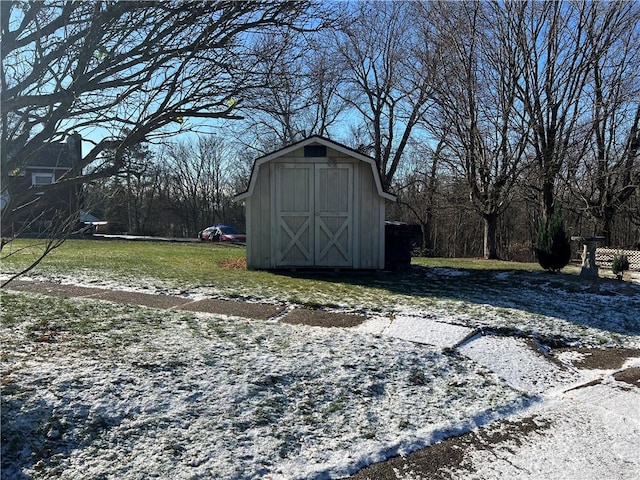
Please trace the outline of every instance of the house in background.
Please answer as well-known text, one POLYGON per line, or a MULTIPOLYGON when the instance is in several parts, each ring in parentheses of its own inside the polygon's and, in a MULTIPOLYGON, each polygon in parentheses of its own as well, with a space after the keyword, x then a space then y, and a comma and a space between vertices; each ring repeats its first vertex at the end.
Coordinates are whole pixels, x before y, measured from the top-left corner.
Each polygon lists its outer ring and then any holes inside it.
POLYGON ((247 191, 236 196, 235 201, 244 201, 246 206, 247 267, 253 269, 300 268, 379 269, 385 268, 385 205, 387 201, 395 201, 396 197, 384 191, 375 160, 345 146, 320 136, 313 136, 302 141, 257 159, 254 163, 247 191))
MULTIPOLYGON (((66 142, 46 143, 22 161, 9 162, 11 169, 7 176, 7 185, 3 185, 3 215, 2 236, 11 236, 26 233, 41 233, 70 220, 75 218, 79 212, 80 200, 80 188, 75 185, 52 189, 42 188, 56 183, 79 166, 82 155, 80 134, 70 135, 66 142)), ((17 159, 17 153, 9 152, 9 156, 13 153, 17 159)))

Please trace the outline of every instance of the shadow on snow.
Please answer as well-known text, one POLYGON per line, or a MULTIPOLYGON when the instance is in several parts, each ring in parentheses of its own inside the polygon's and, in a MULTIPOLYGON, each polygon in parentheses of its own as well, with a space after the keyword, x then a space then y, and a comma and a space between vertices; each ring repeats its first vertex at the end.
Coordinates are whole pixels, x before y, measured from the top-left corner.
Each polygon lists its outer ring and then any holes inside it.
MULTIPOLYGON (((413 266, 408 271, 391 273, 336 271, 276 271, 276 275, 386 290, 393 294, 427 300, 445 300, 467 302, 478 305, 488 305, 496 309, 497 314, 505 313, 505 309, 514 309, 537 315, 562 319, 577 325, 627 335, 640 335, 640 285, 604 278, 596 282, 588 281, 576 275, 514 270, 482 270, 413 266)), ((559 339, 566 342, 572 339, 559 339)))

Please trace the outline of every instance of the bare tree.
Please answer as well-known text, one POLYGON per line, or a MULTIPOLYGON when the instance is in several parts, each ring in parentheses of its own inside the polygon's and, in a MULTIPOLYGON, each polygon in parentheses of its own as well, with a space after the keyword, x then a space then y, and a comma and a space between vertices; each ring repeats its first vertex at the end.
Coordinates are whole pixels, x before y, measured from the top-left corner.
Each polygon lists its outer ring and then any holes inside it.
POLYGON ((162 170, 153 151, 145 143, 130 148, 123 154, 123 168, 117 175, 92 182, 85 186, 84 205, 85 210, 96 209, 109 219, 110 230, 124 231, 134 235, 150 234, 156 228, 153 216, 157 215, 155 204, 159 197, 163 180, 162 170))
POLYGON ((207 226, 225 220, 224 204, 225 196, 231 196, 228 186, 227 167, 230 162, 230 151, 223 141, 215 136, 199 136, 197 142, 178 142, 168 146, 163 155, 168 179, 168 184, 164 190, 170 202, 171 208, 181 220, 184 228, 183 235, 195 236, 198 231, 207 226))
POLYGON ((586 211, 596 219, 598 233, 605 237, 605 244, 611 245, 614 217, 624 210, 626 204, 633 195, 637 195, 640 183, 640 72, 640 51, 637 46, 640 41, 640 8, 633 2, 621 2, 603 3, 591 3, 586 30, 586 41, 589 46, 590 62, 584 102, 592 106, 582 120, 581 128, 576 129, 576 166, 571 170, 574 190, 582 201, 586 211))
POLYGON ((518 30, 516 38, 523 67, 523 77, 519 85, 519 95, 531 129, 532 141, 537 168, 530 186, 538 192, 543 222, 549 219, 554 211, 557 183, 567 160, 568 153, 573 148, 572 139, 585 105, 582 101, 590 66, 589 49, 587 38, 589 17, 586 12, 595 2, 512 2, 504 6, 509 17, 518 30))
POLYGON ((139 144, 128 149, 123 156, 123 172, 120 174, 123 178, 125 188, 126 206, 128 230, 129 234, 139 235, 143 233, 143 224, 145 217, 143 213, 143 202, 150 189, 152 196, 158 184, 154 182, 150 183, 148 173, 154 166, 152 161, 151 154, 147 146, 143 144, 139 144))
POLYGON ((121 171, 127 149, 144 141, 197 127, 203 120, 240 118, 237 112, 244 93, 256 84, 254 47, 259 37, 270 29, 303 28, 308 26, 306 14, 311 5, 306 1, 285 2, 266 0, 249 2, 224 1, 208 2, 85 2, 63 1, 37 2, 8 1, 0 3, 1 59, 1 168, 3 195, 2 224, 10 224, 15 216, 29 209, 35 209, 47 198, 49 191, 58 191, 96 179, 111 176, 121 171), (65 139, 72 132, 79 132, 92 146, 65 176, 56 182, 41 188, 44 194, 36 198, 31 191, 18 188, 16 173, 27 166, 48 143, 65 139))
POLYGON ((507 13, 500 6, 475 3, 442 3, 438 5, 439 37, 452 48, 441 60, 440 80, 436 89, 437 114, 425 120, 431 130, 437 133, 446 145, 445 151, 453 162, 454 168, 466 179, 472 203, 484 221, 484 258, 497 258, 497 228, 499 216, 509 203, 515 183, 526 164, 526 153, 529 131, 522 114, 522 106, 517 97, 519 83, 522 78, 522 59, 516 47, 518 30, 514 28, 507 13))
POLYGON ((359 127, 363 128, 367 138, 365 145, 353 145, 375 158, 385 188, 389 188, 400 165, 403 153, 419 120, 424 116, 430 105, 435 68, 434 41, 428 29, 418 28, 423 14, 422 10, 429 8, 429 4, 402 2, 361 2, 356 5, 353 17, 344 22, 336 36, 337 50, 344 69, 347 73, 348 95, 343 98, 359 117, 359 127))
POLYGON ((436 198, 439 194, 440 178, 443 165, 442 151, 446 145, 442 137, 433 147, 431 142, 414 142, 408 152, 408 159, 406 163, 405 174, 399 176, 394 189, 397 193, 397 203, 411 212, 411 221, 417 221, 421 228, 422 236, 421 249, 424 255, 432 256, 434 252, 434 227, 436 211, 436 198))
POLYGON ((343 73, 333 59, 333 54, 324 43, 321 37, 325 32, 314 35, 297 36, 284 33, 265 38, 259 46, 260 59, 255 68, 264 80, 264 84, 254 90, 249 101, 242 106, 247 115, 242 136, 262 153, 283 147, 314 134, 328 136, 329 128, 334 125, 345 108, 345 103, 339 100, 338 95, 343 83, 343 73))

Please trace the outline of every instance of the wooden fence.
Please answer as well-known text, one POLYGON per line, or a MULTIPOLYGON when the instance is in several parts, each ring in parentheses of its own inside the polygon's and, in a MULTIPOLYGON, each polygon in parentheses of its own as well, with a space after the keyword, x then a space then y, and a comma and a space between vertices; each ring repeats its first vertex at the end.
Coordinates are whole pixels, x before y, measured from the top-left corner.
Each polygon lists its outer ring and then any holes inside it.
POLYGON ((640 250, 626 250, 610 248, 596 248, 596 262, 599 267, 606 268, 611 268, 614 256, 619 255, 626 255, 629 261, 630 266, 630 270, 636 270, 640 271, 640 250))

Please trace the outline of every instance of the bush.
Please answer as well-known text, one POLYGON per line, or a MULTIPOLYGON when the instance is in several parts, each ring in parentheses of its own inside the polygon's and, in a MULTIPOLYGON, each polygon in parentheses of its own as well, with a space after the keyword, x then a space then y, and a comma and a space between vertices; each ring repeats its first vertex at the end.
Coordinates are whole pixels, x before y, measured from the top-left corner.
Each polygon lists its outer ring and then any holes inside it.
POLYGON ((622 278, 624 271, 628 270, 630 266, 628 258, 626 255, 622 254, 623 255, 615 255, 613 259, 612 266, 612 271, 618 278, 622 278))
POLYGON ((537 259, 541 267, 552 272, 558 272, 569 263, 571 256, 571 248, 569 239, 564 228, 564 222, 558 209, 546 222, 542 224, 538 230, 535 245, 535 250, 537 259))

